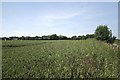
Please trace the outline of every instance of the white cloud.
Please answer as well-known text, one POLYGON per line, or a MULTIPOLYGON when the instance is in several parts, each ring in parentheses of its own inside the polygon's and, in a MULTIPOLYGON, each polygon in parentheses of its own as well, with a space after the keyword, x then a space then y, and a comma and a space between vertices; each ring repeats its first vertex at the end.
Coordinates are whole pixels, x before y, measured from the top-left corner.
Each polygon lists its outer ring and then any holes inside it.
POLYGON ((83 10, 79 11, 75 11, 63 12, 61 12, 63 11, 55 13, 50 13, 50 15, 48 14, 45 15, 45 18, 50 19, 68 19, 76 17, 76 16, 84 14, 86 11, 87 10, 83 10))
POLYGON ((61 24, 62 22, 62 24, 66 22, 69 23, 70 22, 70 18, 71 19, 80 15, 81 15, 81 16, 87 12, 86 10, 82 10, 80 11, 69 11, 67 12, 63 11, 65 12, 61 11, 57 12, 53 12, 42 14, 37 15, 36 18, 35 17, 32 21, 32 25, 38 26, 42 28, 51 28, 52 26, 52 29, 55 25, 55 28, 57 24, 61 24))

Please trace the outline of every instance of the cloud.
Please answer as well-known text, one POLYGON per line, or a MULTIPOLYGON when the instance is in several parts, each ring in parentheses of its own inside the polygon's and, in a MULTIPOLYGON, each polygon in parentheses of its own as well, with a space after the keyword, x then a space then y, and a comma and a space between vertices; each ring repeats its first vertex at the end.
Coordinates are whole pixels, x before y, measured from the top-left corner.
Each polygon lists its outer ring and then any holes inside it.
POLYGON ((69 12, 60 13, 62 12, 52 14, 50 15, 45 15, 45 18, 50 19, 68 19, 76 17, 76 16, 84 14, 86 11, 87 10, 83 10, 76 12, 71 12, 73 11, 69 12))
POLYGON ((54 28, 52 27, 57 27, 59 23, 60 26, 60 24, 64 24, 67 23, 65 24, 69 23, 70 25, 71 21, 69 20, 78 16, 81 16, 86 13, 86 10, 82 10, 80 11, 68 11, 64 12, 66 11, 62 12, 64 11, 54 12, 46 13, 37 15, 36 18, 33 19, 32 24, 36 26, 38 26, 45 29, 45 27, 48 28, 52 28, 50 27, 54 28))

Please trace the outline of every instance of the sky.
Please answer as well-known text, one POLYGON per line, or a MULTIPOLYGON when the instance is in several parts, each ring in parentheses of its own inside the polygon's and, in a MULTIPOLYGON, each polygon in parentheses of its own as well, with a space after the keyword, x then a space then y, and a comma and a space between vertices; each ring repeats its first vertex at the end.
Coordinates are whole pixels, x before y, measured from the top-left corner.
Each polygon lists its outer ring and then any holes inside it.
POLYGON ((75 35, 79 36, 80 35, 93 34, 98 25, 109 25, 107 26, 111 29, 114 36, 118 37, 118 3, 116 2, 3 2, 2 5, 2 32, 1 36, 39 36, 55 34, 60 35, 64 35, 70 37, 75 35))

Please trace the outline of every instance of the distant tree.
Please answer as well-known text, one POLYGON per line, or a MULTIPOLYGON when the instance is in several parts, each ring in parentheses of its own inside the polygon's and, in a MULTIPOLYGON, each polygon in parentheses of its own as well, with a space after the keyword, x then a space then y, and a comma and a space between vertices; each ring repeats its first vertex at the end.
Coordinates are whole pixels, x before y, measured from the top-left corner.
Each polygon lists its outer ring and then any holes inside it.
POLYGON ((21 40, 25 40, 25 37, 23 36, 22 35, 21 40))
POLYGON ((77 38, 77 36, 72 36, 71 38, 72 40, 76 40, 77 38))
POLYGON ((87 38, 87 37, 83 35, 82 37, 81 35, 81 39, 82 39, 86 40, 87 38))
POLYGON ((88 34, 87 33, 86 38, 94 38, 94 34, 88 34))
POLYGON ((41 39, 44 40, 50 40, 50 36, 42 36, 41 39))
POLYGON ((109 43, 113 43, 115 38, 116 37, 112 37, 112 31, 110 30, 109 29, 107 25, 99 25, 95 31, 95 37, 98 41, 99 40, 105 41, 109 43))
POLYGON ((25 39, 26 40, 30 40, 32 38, 30 36, 26 36, 25 39))
POLYGON ((77 39, 77 40, 81 40, 82 38, 82 36, 78 36, 77 39))
POLYGON ((14 36, 10 37, 9 36, 9 40, 18 40, 18 37, 14 36))
POLYGON ((64 40, 68 39, 66 36, 60 35, 59 36, 59 40, 64 40))
POLYGON ((50 34, 50 39, 53 40, 58 40, 59 38, 56 34, 52 34, 51 36, 50 34))
POLYGON ((0 38, 3 40, 10 40, 10 38, 4 37, 0 38))
POLYGON ((34 40, 40 40, 42 38, 40 36, 36 36, 35 35, 34 40))
POLYGON ((76 37, 76 40, 80 40, 80 38, 78 37, 76 37))
POLYGON ((72 36, 71 39, 74 40, 86 40, 88 38, 84 35, 82 36, 77 36, 79 37, 75 36, 72 36))

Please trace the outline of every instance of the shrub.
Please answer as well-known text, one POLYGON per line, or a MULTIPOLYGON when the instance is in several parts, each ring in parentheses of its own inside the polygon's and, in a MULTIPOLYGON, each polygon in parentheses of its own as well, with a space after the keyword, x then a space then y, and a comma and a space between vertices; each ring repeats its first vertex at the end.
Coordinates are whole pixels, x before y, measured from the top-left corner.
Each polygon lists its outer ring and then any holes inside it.
POLYGON ((106 41, 108 43, 114 43, 114 42, 116 38, 116 37, 113 36, 112 38, 112 31, 110 30, 109 29, 107 25, 99 25, 95 31, 95 37, 97 40, 106 41))

